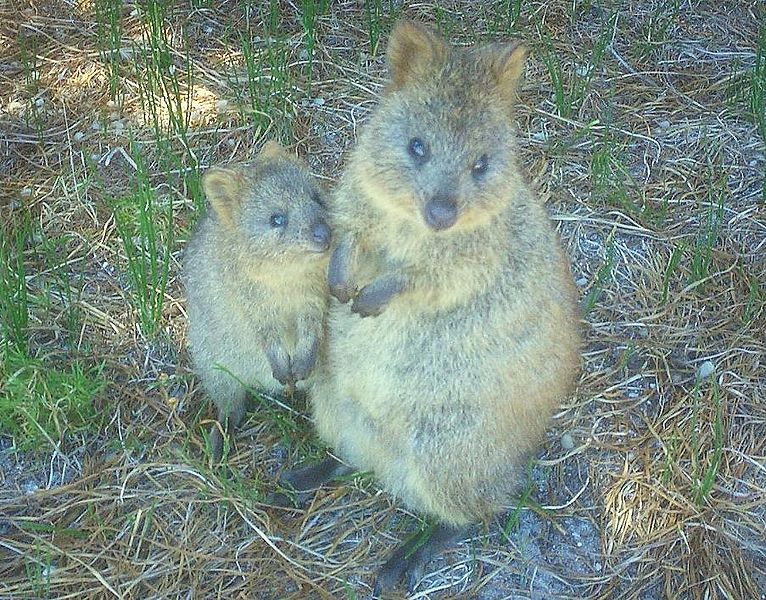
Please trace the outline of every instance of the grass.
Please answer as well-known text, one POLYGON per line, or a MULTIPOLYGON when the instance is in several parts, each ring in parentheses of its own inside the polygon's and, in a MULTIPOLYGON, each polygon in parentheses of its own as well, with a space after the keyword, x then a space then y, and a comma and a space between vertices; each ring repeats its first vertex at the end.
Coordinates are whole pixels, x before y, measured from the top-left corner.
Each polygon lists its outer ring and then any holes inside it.
POLYGON ((98 32, 97 41, 102 59, 108 66, 108 85, 110 98, 119 104, 122 96, 120 63, 122 44, 122 27, 121 14, 123 7, 123 0, 96 0, 94 7, 98 32))
POLYGON ((258 397, 227 453, 228 471, 208 467, 204 440, 215 412, 192 372, 186 349, 184 292, 179 279, 183 248, 204 205, 199 176, 210 165, 251 159, 266 138, 276 137, 305 157, 317 174, 331 184, 384 83, 386 35, 399 15, 437 26, 457 44, 523 39, 533 50, 516 113, 521 156, 558 227, 583 297, 583 373, 576 396, 565 401, 550 430, 539 473, 519 489, 522 502, 433 563, 414 596, 434 599, 491 595, 557 598, 760 598, 765 588, 766 482, 761 464, 766 450, 763 367, 766 294, 763 262, 765 14, 758 3, 703 4, 614 2, 607 7, 588 1, 411 3, 254 2, 246 0, 124 3, 100 0, 92 4, 43 3, 33 12, 0 7, 12 36, 0 49, 3 90, 0 209, 0 479, 1 597, 177 597, 179 589, 198 597, 360 598, 369 596, 374 571, 421 520, 365 476, 351 476, 318 492, 304 510, 282 510, 261 504, 282 471, 322 455, 300 399, 258 397), (696 371, 708 359, 716 375, 698 381, 696 371), (559 441, 565 432, 578 442, 566 451, 559 441))
POLYGON ((393 0, 372 0, 365 3, 365 20, 369 42, 370 56, 378 56, 379 47, 383 34, 390 29, 392 23, 400 12, 393 0))
POLYGON ((686 249, 686 243, 682 243, 679 245, 673 247, 669 258, 667 267, 664 274, 662 284, 662 293, 660 301, 662 305, 666 304, 668 300, 671 280, 683 256, 686 249))
POLYGON ((626 164, 627 149, 620 146, 616 135, 607 122, 600 138, 596 141, 591 162, 591 179, 593 187, 593 200, 603 203, 605 207, 621 210, 647 227, 662 229, 667 215, 667 200, 649 201, 641 191, 642 187, 634 178, 626 164))
MULTIPOLYGON (((711 426, 713 431, 712 447, 707 452, 703 453, 697 431, 699 427, 703 426, 700 417, 699 406, 699 397, 696 393, 694 403, 695 409, 692 432, 692 440, 694 453, 692 457, 692 462, 694 489, 694 501, 699 507, 705 501, 713 488, 721 461, 723 449, 723 430, 720 391, 715 381, 711 387, 714 416, 711 426), (709 453, 713 454, 709 458, 705 455, 709 453)), ((694 391, 699 391, 699 384, 694 391)))
POLYGON ((321 457, 328 449, 313 435, 311 427, 305 411, 296 410, 305 400, 298 397, 279 399, 272 398, 245 384, 233 373, 223 365, 218 365, 218 368, 237 381, 246 388, 250 397, 252 409, 258 417, 268 428, 268 432, 282 445, 293 450, 295 454, 310 462, 321 457))
POLYGON ((150 180, 147 168, 138 146, 134 144, 131 148, 136 166, 135 187, 129 194, 113 200, 114 219, 127 260, 127 274, 133 293, 133 301, 137 309, 140 324, 145 335, 150 336, 156 333, 161 323, 162 313, 170 266, 170 255, 173 247, 174 229, 172 205, 166 198, 164 203, 158 196, 150 180))
POLYGON ((534 482, 530 476, 526 485, 523 489, 516 504, 509 514, 505 522, 502 532, 502 536, 507 542, 511 541, 510 535, 512 531, 518 530, 521 510, 526 507, 536 504, 532 498, 532 493, 534 489, 534 482))
POLYGON ((79 435, 97 431, 99 423, 94 406, 94 399, 104 388, 105 382, 101 374, 102 366, 90 366, 83 360, 75 360, 63 366, 55 366, 44 360, 30 357, 17 352, 8 352, 5 356, 0 371, 2 375, 4 392, 0 399, 0 428, 13 438, 15 447, 21 450, 39 449, 43 447, 58 448, 60 443, 79 435))
POLYGON ((586 314, 590 313, 596 306, 604 290, 609 286, 609 282, 614 265, 615 257, 615 248, 613 238, 607 241, 605 260, 597 270, 593 283, 590 290, 583 303, 583 312, 586 314))
POLYGON ((314 68, 314 57, 316 41, 316 34, 317 30, 316 21, 317 17, 326 13, 329 4, 329 0, 302 0, 302 11, 303 39, 307 58, 306 67, 309 89, 313 78, 314 68))
POLYGON ((577 117, 583 108, 591 87, 591 83, 603 60, 605 51, 611 39, 620 14, 615 14, 605 23, 594 44, 586 63, 563 62, 562 56, 554 47, 552 36, 543 23, 537 22, 537 33, 542 43, 540 57, 547 70, 552 86, 554 105, 559 116, 567 119, 577 117))
POLYGON ((706 281, 713 275, 710 270, 713 262, 714 250, 719 241, 720 234, 725 206, 727 183, 726 184, 727 174, 725 169, 711 168, 708 181, 708 196, 706 206, 701 208, 700 223, 692 249, 690 283, 698 288, 700 293, 704 293, 706 281))
POLYGON ((680 0, 673 0, 669 2, 659 3, 646 17, 640 28, 639 39, 635 45, 636 52, 643 58, 650 59, 658 55, 657 51, 672 41, 672 35, 673 26, 678 18, 681 5, 680 0))
POLYGON ((2 343, 0 350, 4 353, 11 351, 21 354, 26 354, 28 343, 29 300, 26 282, 26 270, 24 258, 25 245, 31 234, 31 227, 28 216, 25 215, 20 223, 6 231, 0 237, 0 331, 2 335, 2 343))

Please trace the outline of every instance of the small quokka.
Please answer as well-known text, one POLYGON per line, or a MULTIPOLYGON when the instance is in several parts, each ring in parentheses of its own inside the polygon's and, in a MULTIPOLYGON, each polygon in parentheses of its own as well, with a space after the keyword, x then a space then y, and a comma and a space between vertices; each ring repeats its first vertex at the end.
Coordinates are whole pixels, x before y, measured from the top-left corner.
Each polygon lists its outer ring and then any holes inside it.
MULTIPOLYGON (((225 431, 238 426, 245 412, 247 387, 274 393, 305 379, 313 369, 325 331, 328 297, 326 274, 331 234, 326 218, 324 194, 302 162, 274 141, 266 143, 254 162, 225 168, 213 167, 204 174, 202 184, 211 209, 202 220, 185 253, 184 279, 187 295, 188 335, 190 353, 205 390, 218 408, 218 420, 225 431)), ((221 428, 215 424, 210 432, 214 460, 220 460, 222 449, 221 428)))
MULTIPOLYGON (((387 51, 391 79, 353 150, 331 202, 335 244, 328 271, 331 293, 341 301, 331 306, 326 354, 310 386, 313 414, 319 434, 343 460, 356 469, 373 472, 384 489, 398 497, 408 507, 436 521, 430 540, 420 547, 412 540, 396 550, 377 576, 377 590, 392 588, 403 576, 414 586, 432 555, 461 536, 469 525, 488 519, 509 502, 530 455, 540 446, 553 411, 575 386, 580 368, 580 337, 577 298, 569 266, 543 204, 529 188, 518 164, 512 117, 528 51, 521 45, 510 43, 455 49, 424 26, 402 21, 392 31, 387 51)), ((283 479, 297 488, 309 489, 345 470, 333 458, 288 474, 283 479)))

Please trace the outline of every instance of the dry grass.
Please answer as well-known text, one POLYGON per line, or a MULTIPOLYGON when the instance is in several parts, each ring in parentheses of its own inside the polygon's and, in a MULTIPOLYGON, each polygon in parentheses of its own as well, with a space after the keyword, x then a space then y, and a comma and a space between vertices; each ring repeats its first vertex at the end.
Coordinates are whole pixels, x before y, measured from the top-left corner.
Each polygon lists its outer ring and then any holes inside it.
MULTIPOLYGON (((354 481, 320 493, 305 511, 282 511, 260 503, 280 469, 318 451, 300 409, 257 410, 237 439, 227 475, 207 467, 202 432, 211 413, 188 367, 178 261, 195 212, 194 169, 252 155, 264 138, 281 134, 324 178, 333 179, 384 78, 383 58, 371 54, 365 10, 357 2, 338 2, 316 20, 314 62, 309 87, 304 32, 298 5, 280 2, 289 80, 279 106, 286 116, 257 121, 239 112, 237 98, 247 74, 235 34, 246 29, 242 3, 178 4, 165 24, 173 62, 183 74, 188 49, 193 80, 180 77, 189 129, 169 142, 180 163, 169 168, 141 101, 133 54, 125 53, 120 64, 121 104, 110 102, 108 65, 98 51, 98 29, 92 3, 58 1, 0 6, 0 207, 5 235, 28 213, 40 235, 65 239, 58 256, 75 295, 53 290, 50 303, 31 303, 29 347, 46 361, 102 360, 109 385, 96 401, 106 418, 97 433, 52 440, 30 454, 4 449, 0 470, 0 597, 7 598, 352 598, 368 596, 374 568, 417 522, 368 481, 354 481), (147 339, 137 321, 124 253, 108 200, 135 185, 130 140, 140 141, 159 198, 171 202, 177 231, 159 332, 147 339)), ((556 1, 523 3, 517 32, 538 51, 528 70, 518 121, 525 162, 558 222, 588 311, 585 368, 577 395, 562 408, 531 478, 530 499, 518 514, 513 510, 440 559, 413 598, 766 598, 766 262, 765 147, 745 104, 730 93, 752 68, 763 9, 759 2, 679 2, 679 13, 663 20, 673 3, 631 0, 597 3, 556 1), (564 119, 554 101, 551 76, 540 56, 551 50, 563 72, 585 74, 598 39, 609 39, 585 90, 564 119)), ((492 39, 492 17, 508 3, 413 3, 402 13, 439 25, 458 43, 492 39)), ((24 255, 31 297, 41 297, 53 272, 31 238, 24 255)), ((132 3, 123 7, 122 47, 142 47, 142 15, 132 3)), ((251 28, 257 32, 265 15, 251 11, 251 28)), ((382 17, 383 41, 391 19, 382 17)))

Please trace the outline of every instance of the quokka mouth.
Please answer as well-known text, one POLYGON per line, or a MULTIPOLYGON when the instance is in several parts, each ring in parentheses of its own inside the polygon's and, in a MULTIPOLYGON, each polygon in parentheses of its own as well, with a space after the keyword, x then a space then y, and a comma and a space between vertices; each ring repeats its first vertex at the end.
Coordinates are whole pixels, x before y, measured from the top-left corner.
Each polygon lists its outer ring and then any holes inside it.
POLYGON ((330 243, 328 239, 328 242, 322 244, 312 243, 306 246, 306 251, 310 254, 314 254, 319 255, 327 253, 330 247, 330 243))

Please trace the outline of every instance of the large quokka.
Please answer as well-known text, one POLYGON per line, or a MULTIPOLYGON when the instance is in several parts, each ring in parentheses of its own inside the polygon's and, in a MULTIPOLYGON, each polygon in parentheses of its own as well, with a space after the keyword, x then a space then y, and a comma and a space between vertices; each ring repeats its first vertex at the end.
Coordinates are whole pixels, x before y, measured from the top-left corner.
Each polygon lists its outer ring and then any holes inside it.
MULTIPOLYGON (((518 165, 511 118, 527 52, 520 44, 496 44, 471 48, 455 48, 423 26, 401 21, 392 32, 387 51, 391 80, 349 159, 331 204, 336 245, 329 266, 330 290, 342 302, 331 307, 327 354, 311 385, 313 411, 319 435, 356 469, 374 472, 384 489, 398 496, 407 507, 437 520, 429 542, 419 548, 412 541, 397 549, 376 578, 378 590, 394 586, 404 575, 413 586, 431 555, 464 533, 469 525, 489 518, 509 501, 528 457, 541 444, 548 421, 560 401, 573 391, 580 368, 580 338, 576 295, 567 261, 541 201, 532 193, 518 165)), ((315 486, 343 469, 330 459, 287 475, 284 479, 298 488, 315 486)))
MULTIPOLYGON (((326 220, 323 192, 313 179, 305 165, 275 142, 268 142, 253 163, 224 168, 211 168, 203 177, 203 187, 212 210, 203 219, 185 254, 184 281, 187 293, 188 333, 190 353, 205 390, 218 408, 218 418, 224 429, 236 427, 244 416, 247 386, 274 393, 305 379, 315 365, 319 345, 324 336, 328 298, 326 275, 330 233, 326 220)), ((222 440, 220 427, 215 424, 211 431, 213 455, 217 461, 221 458, 222 440)))

